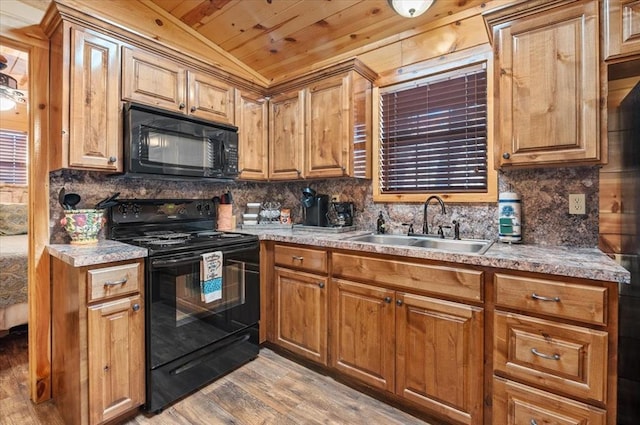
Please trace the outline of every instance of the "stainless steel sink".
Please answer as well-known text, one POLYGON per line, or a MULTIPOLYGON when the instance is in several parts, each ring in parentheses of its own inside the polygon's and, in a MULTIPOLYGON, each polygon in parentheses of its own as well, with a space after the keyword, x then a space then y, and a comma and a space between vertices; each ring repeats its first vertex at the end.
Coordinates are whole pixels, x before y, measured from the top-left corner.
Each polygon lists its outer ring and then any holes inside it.
POLYGON ((349 238, 350 241, 397 246, 406 246, 431 249, 461 253, 469 253, 484 254, 494 242, 490 240, 472 239, 453 240, 426 236, 370 234, 366 234, 349 238))
POLYGON ((375 234, 368 234, 349 238, 349 240, 359 242, 373 243, 377 244, 396 245, 406 246, 411 245, 416 242, 418 238, 404 235, 397 235, 375 234))

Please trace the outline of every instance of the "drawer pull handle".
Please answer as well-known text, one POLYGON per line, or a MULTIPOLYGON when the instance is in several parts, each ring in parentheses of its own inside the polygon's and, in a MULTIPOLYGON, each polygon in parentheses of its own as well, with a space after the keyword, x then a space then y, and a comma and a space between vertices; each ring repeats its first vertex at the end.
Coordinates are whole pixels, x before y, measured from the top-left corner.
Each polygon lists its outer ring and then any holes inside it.
POLYGON ((303 261, 304 257, 300 256, 292 256, 292 259, 295 260, 299 261, 303 261))
POLYGON ((122 285, 127 283, 128 279, 127 277, 123 278, 123 279, 115 281, 107 281, 104 283, 104 287, 115 286, 122 285))
POLYGON ((554 360, 560 360, 561 356, 558 354, 548 355, 540 352, 535 349, 537 348, 532 348, 531 351, 533 354, 537 356, 545 359, 554 360))
POLYGON ((556 297, 558 296, 552 298, 538 295, 536 293, 532 293, 531 298, 536 300, 543 301, 560 302, 560 297, 556 297))

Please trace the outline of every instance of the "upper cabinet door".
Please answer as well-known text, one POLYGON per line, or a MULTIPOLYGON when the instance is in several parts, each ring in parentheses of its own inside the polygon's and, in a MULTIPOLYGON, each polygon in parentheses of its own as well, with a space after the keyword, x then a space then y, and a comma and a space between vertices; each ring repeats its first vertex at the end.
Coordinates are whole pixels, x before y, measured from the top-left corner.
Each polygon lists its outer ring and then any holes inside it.
POLYGON ((270 101, 269 150, 269 178, 275 180, 288 180, 301 178, 303 167, 302 156, 304 148, 304 91, 293 91, 273 96, 270 101))
POLYGON ((124 48, 122 83, 122 100, 134 101, 175 111, 186 111, 186 104, 185 91, 186 73, 185 68, 174 62, 152 54, 128 48, 124 48))
POLYGON ((71 34, 70 39, 71 45, 69 99, 70 132, 69 141, 69 166, 74 167, 118 171, 122 171, 119 77, 120 58, 119 53, 119 44, 113 39, 79 27, 70 27, 71 34))
POLYGON ((637 57, 640 56, 640 1, 636 0, 605 0, 603 13, 604 27, 604 58, 608 60, 613 59, 622 59, 633 56, 637 57))
POLYGON ((527 15, 519 15, 510 20, 508 16, 496 24, 492 21, 495 55, 495 110, 496 164, 503 166, 522 166, 577 163, 598 163, 601 159, 600 139, 599 64, 598 1, 582 1, 571 5, 550 9, 527 15))
POLYGON ((234 88, 224 82, 210 76, 200 73, 192 71, 188 71, 188 85, 189 91, 188 108, 188 113, 194 116, 211 121, 234 124, 234 88))
POLYGON ((236 107, 236 124, 238 128, 239 148, 239 162, 240 178, 250 180, 266 180, 268 177, 268 104, 265 98, 259 94, 246 92, 237 90, 235 103, 236 107))
POLYGON ((345 176, 350 174, 350 155, 352 139, 351 134, 352 113, 350 105, 350 74, 324 80, 314 84, 306 90, 307 123, 306 134, 305 165, 304 177, 309 178, 320 178, 345 176))

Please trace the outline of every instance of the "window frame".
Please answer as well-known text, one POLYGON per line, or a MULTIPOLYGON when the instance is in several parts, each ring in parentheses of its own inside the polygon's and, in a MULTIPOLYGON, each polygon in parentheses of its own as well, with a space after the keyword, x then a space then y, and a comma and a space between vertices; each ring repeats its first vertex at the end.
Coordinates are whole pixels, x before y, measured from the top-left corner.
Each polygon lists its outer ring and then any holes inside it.
MULTIPOLYGON (((10 170, 9 164, 14 164, 13 173, 10 173, 10 175, 16 176, 15 172, 17 168, 20 168, 24 173, 24 180, 16 181, 5 181, 0 180, 0 183, 7 186, 14 186, 18 187, 27 186, 29 179, 29 154, 28 156, 29 141, 28 132, 9 128, 0 128, 1 138, 5 138, 6 136, 7 141, 13 138, 14 140, 18 139, 23 142, 24 156, 24 162, 16 161, 7 161, 6 167, 2 166, 8 173, 10 170), (19 164, 25 165, 24 167, 14 167, 19 164)), ((15 142, 13 151, 15 154, 18 150, 14 148, 18 145, 15 142)))
POLYGON ((493 126, 493 89, 494 85, 492 51, 490 45, 484 45, 479 47, 428 60, 399 69, 381 76, 377 85, 373 90, 373 120, 372 151, 376 154, 372 155, 373 198, 374 202, 403 202, 407 203, 424 202, 428 196, 437 195, 447 202, 467 203, 496 202, 498 189, 497 172, 495 168, 493 126), (485 65, 487 74, 487 187, 487 192, 459 193, 448 192, 438 193, 433 192, 415 193, 382 193, 380 185, 380 107, 379 109, 381 92, 392 86, 398 86, 418 80, 436 76, 476 65, 485 65))

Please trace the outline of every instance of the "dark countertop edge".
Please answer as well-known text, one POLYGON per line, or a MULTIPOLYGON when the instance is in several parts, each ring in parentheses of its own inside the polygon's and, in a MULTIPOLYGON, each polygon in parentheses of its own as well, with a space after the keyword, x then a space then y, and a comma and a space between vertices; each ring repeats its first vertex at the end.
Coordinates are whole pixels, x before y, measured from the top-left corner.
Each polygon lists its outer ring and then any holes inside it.
POLYGON ((485 254, 454 253, 430 249, 402 246, 396 246, 349 241, 348 238, 358 235, 367 234, 372 232, 361 231, 331 234, 324 234, 290 231, 264 231, 247 232, 258 235, 261 241, 270 241, 301 244, 305 245, 393 255, 471 265, 540 273, 600 281, 630 284, 631 273, 597 248, 579 248, 573 247, 494 243, 485 254))
POLYGON ((47 250, 50 255, 74 267, 88 266, 135 259, 147 257, 148 253, 147 249, 111 240, 99 240, 97 243, 84 245, 60 244, 52 244, 47 246, 47 250))

